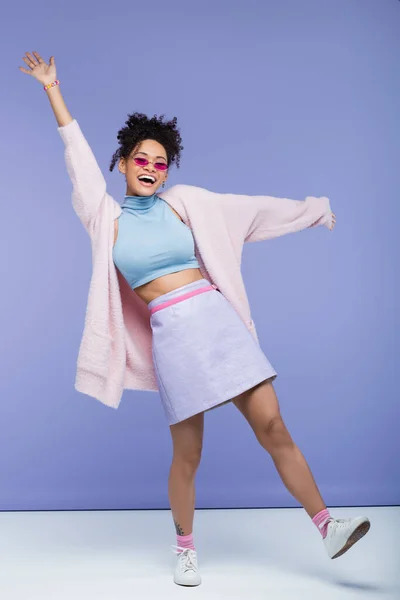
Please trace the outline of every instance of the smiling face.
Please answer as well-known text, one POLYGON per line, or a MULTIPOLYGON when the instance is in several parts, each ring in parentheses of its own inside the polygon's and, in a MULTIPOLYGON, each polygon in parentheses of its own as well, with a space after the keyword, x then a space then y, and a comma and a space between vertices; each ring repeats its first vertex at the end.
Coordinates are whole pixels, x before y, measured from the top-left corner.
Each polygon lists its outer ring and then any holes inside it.
POLYGON ((119 159, 119 171, 125 175, 127 184, 126 195, 137 196, 150 196, 155 193, 162 183, 167 180, 168 170, 163 171, 156 168, 160 163, 168 165, 167 155, 163 146, 155 140, 148 139, 143 141, 133 149, 128 157, 119 159), (146 159, 150 162, 146 165, 140 165, 136 163, 134 159, 146 159))

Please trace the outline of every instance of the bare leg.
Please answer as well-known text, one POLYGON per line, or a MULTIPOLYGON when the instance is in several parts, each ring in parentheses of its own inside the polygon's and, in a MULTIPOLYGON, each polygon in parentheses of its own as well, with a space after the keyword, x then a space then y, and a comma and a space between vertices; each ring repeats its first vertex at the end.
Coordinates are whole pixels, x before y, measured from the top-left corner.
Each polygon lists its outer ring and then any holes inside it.
POLYGON ((168 484, 168 491, 171 509, 177 535, 185 536, 192 533, 195 507, 195 477, 201 458, 204 424, 204 412, 169 427, 173 442, 173 457, 168 484))
POLYGON ((281 416, 277 397, 271 381, 266 381, 232 401, 246 418, 263 448, 268 451, 284 484, 288 490, 304 508, 308 514, 312 518, 319 512, 326 508, 311 471, 302 453, 292 439, 285 425, 281 416))

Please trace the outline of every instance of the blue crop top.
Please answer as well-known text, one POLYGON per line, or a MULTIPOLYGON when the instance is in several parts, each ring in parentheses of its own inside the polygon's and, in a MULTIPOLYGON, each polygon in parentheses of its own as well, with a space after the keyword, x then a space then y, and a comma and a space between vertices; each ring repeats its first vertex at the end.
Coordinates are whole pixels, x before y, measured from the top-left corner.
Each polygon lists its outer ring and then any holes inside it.
POLYGON ((190 228, 176 216, 166 202, 155 194, 149 197, 131 196, 126 196, 119 219, 118 237, 113 249, 113 260, 115 265, 133 289, 164 275, 192 268, 200 268, 195 253, 194 240, 190 228))

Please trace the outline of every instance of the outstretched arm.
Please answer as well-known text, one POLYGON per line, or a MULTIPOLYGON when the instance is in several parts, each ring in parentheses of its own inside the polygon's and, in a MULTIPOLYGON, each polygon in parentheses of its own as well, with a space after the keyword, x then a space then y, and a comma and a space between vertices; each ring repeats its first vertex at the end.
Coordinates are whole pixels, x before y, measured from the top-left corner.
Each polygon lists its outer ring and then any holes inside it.
MULTIPOLYGON (((64 101, 59 84, 44 91, 48 98, 58 125, 58 130, 65 145, 65 159, 68 173, 73 186, 72 197, 73 208, 90 236, 93 232, 95 221, 102 203, 107 202, 117 204, 106 192, 106 183, 95 157, 77 122, 71 115, 64 101)), ((32 76, 44 86, 55 81, 57 77, 54 56, 50 58, 49 63, 45 62, 37 52, 33 52, 33 56, 28 52, 23 59, 28 69, 20 67, 21 71, 32 76)))
POLYGON ((244 242, 253 242, 278 237, 288 233, 296 232, 306 228, 323 225, 332 230, 336 221, 336 217, 331 211, 329 199, 325 197, 306 197, 304 201, 268 196, 253 196, 230 194, 218 194, 221 207, 225 217, 236 232, 242 235, 244 242))

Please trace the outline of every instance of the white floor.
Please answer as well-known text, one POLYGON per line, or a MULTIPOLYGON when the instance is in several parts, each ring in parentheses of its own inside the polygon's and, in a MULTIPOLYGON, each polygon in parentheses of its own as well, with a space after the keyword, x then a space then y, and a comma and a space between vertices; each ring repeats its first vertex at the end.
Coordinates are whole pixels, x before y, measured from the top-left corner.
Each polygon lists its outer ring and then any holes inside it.
POLYGON ((196 510, 194 534, 203 583, 197 588, 180 587, 173 583, 173 569, 176 559, 170 548, 175 542, 173 522, 170 511, 0 512, 0 600, 24 599, 59 600, 130 600, 144 598, 178 598, 262 600, 288 599, 295 600, 372 599, 400 599, 400 507, 331 509, 331 515, 342 517, 364 514, 371 519, 371 528, 368 534, 342 557, 332 560, 328 559, 319 533, 302 509, 196 510))

